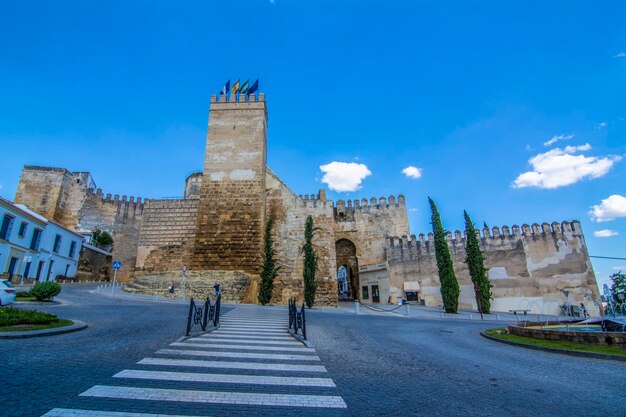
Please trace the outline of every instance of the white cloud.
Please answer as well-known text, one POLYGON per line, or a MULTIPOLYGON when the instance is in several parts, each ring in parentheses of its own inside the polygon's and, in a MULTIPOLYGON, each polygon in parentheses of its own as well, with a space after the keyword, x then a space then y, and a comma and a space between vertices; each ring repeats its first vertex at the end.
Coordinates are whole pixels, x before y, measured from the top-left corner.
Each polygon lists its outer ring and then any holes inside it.
POLYGON ((596 125, 596 129, 600 130, 606 127, 607 125, 608 127, 608 123, 606 122, 601 122, 596 125))
POLYGON ((570 154, 574 153, 578 151, 586 151, 591 149, 591 145, 589 143, 585 143, 587 144, 576 146, 567 146, 564 148, 564 152, 568 154, 570 154))
POLYGON ((416 212, 419 210, 416 208, 412 208, 407 211, 411 212, 416 212))
POLYGON ((363 180, 371 174, 371 172, 365 164, 340 162, 334 161, 328 164, 320 166, 320 170, 325 173, 321 182, 328 184, 329 188, 332 190, 340 192, 355 191, 359 189, 363 180))
POLYGON ((534 170, 520 174, 514 181, 511 187, 518 188, 532 187, 544 189, 553 189, 573 184, 587 178, 599 178, 607 173, 617 161, 622 160, 621 156, 594 157, 576 153, 591 150, 591 145, 587 144, 577 146, 568 146, 562 149, 557 148, 536 155, 529 159, 529 163, 534 170))
POLYGON ((612 57, 617 58, 624 58, 626 57, 626 53, 623 51, 622 51, 612 57))
POLYGON ((603 222, 611 221, 621 217, 626 217, 626 197, 615 194, 603 199, 599 205, 592 205, 590 213, 592 221, 603 222))
POLYGON ((407 177, 415 179, 419 179, 422 175, 422 169, 414 166, 409 166, 405 168, 402 171, 407 177))
POLYGON ((569 135, 556 135, 554 136, 549 140, 543 144, 546 147, 550 146, 559 141, 564 140, 569 140, 573 138, 575 136, 571 134, 569 135))
POLYGON ((613 266, 612 269, 616 271, 626 271, 626 266, 613 266))
POLYGON ((616 231, 608 229, 604 229, 602 230, 594 231, 594 237, 604 238, 611 237, 619 235, 620 234, 616 231))

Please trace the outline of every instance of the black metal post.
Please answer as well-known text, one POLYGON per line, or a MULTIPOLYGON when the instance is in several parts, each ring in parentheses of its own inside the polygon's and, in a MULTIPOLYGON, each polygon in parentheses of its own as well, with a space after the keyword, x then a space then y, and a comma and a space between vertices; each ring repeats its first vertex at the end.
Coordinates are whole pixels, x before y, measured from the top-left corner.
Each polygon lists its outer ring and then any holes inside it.
POLYGON ((207 296, 207 300, 205 301, 203 315, 203 319, 202 324, 201 326, 203 331, 205 331, 207 326, 208 313, 210 308, 210 300, 207 296))
POLYGON ((188 318, 187 323, 186 336, 189 336, 191 328, 192 318, 193 313, 194 309, 194 302, 192 297, 190 300, 190 304, 188 318))
POLYGON ((303 302, 301 313, 302 315, 302 331, 304 340, 307 340, 306 331, 306 326, 305 311, 305 307, 303 302))
POLYGON ((219 294, 215 305, 215 312, 213 324, 216 326, 218 325, 220 320, 219 315, 220 315, 221 299, 221 294, 219 294))

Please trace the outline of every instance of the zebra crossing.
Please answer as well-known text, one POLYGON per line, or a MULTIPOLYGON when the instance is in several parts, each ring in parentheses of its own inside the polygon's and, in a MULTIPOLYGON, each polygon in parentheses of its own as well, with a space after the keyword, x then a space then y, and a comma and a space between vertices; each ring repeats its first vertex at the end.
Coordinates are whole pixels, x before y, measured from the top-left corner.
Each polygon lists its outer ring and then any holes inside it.
POLYGON ((172 343, 137 362, 133 369, 125 369, 112 376, 110 383, 96 385, 81 393, 75 402, 76 408, 55 408, 41 417, 98 417, 102 416, 145 417, 194 417, 228 415, 263 415, 272 416, 302 414, 313 416, 348 416, 347 406, 314 349, 303 345, 287 332, 288 323, 286 311, 282 309, 270 309, 257 306, 242 306, 222 315, 220 329, 207 334, 172 343))

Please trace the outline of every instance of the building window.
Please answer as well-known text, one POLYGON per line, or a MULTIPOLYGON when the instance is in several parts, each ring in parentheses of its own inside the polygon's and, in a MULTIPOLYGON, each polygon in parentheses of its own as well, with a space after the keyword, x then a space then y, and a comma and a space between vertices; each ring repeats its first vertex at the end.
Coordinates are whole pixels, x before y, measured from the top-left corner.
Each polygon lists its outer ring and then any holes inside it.
POLYGON ((18 237, 23 238, 25 237, 27 229, 28 223, 26 222, 21 222, 18 234, 18 237))
POLYGON ((69 257, 72 258, 74 257, 76 249, 76 241, 72 241, 70 245, 69 253, 69 257))
POLYGON ((33 232, 32 241, 31 239, 30 249, 34 250, 38 250, 41 241, 42 231, 41 229, 35 228, 33 232))
POLYGON ((39 261, 39 264, 37 270, 36 276, 36 280, 39 281, 41 276, 41 273, 45 263, 45 261, 39 261))
POLYGON ((56 234, 53 247, 53 252, 58 253, 60 248, 61 242, 61 235, 56 234))
POLYGON ((2 222, 2 226, 0 228, 0 239, 9 240, 9 239, 13 225, 14 219, 14 217, 8 214, 5 214, 2 222))
POLYGON ((362 298, 365 299, 369 299, 369 287, 367 286, 363 286, 362 289, 362 298))

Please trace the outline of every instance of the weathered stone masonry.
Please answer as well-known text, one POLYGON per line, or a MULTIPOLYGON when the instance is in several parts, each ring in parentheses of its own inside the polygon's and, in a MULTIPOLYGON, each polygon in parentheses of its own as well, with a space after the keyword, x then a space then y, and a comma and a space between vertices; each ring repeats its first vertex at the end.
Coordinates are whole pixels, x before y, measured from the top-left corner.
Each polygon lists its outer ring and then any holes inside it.
MULTIPOLYGON (((587 251, 581 226, 578 221, 548 224, 548 223, 508 227, 484 229, 480 241, 493 290, 492 310, 505 311, 513 309, 529 309, 536 313, 559 314, 559 305, 565 302, 563 291, 569 291, 569 302, 575 304, 584 303, 590 313, 599 315, 598 303, 599 296, 596 281, 587 251)), ((388 273, 391 286, 400 292, 405 282, 416 281, 420 289, 420 297, 425 300, 426 305, 436 306, 441 304, 440 287, 434 249, 433 234, 429 233, 426 239, 423 235, 387 238, 388 273)), ((476 309, 474 290, 465 260, 466 255, 465 248, 466 240, 459 230, 453 234, 448 233, 446 237, 453 261, 454 267, 461 289, 460 308, 476 309)))

